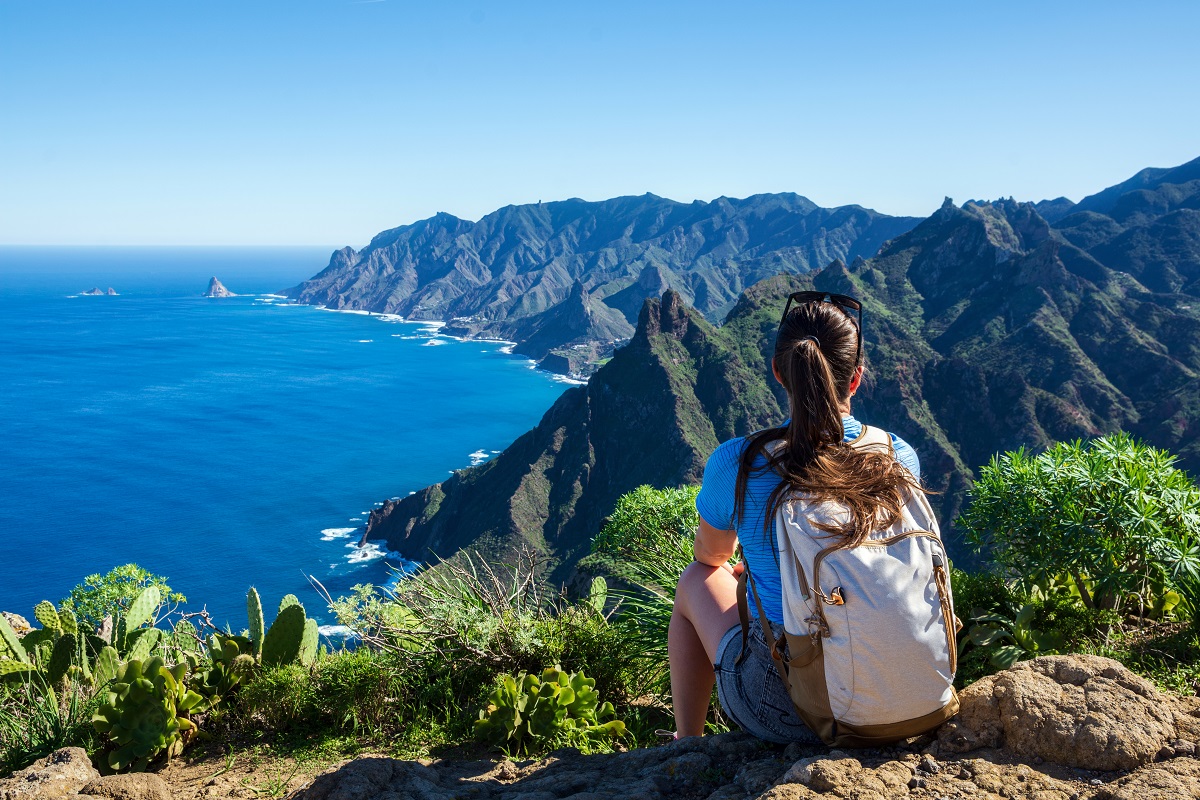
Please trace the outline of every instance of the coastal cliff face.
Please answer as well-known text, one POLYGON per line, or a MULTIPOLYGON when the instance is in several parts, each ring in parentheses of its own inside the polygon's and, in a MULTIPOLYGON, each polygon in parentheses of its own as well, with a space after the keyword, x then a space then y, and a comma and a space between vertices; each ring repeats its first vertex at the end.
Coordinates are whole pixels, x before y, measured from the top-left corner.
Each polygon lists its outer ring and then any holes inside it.
MULTIPOLYGON (((1007 201, 954 205, 950 202, 915 228, 885 245, 876 256, 802 275, 776 276, 747 289, 717 329, 672 290, 645 304, 633 339, 583 387, 566 392, 538 425, 493 461, 375 511, 365 534, 416 560, 442 559, 467 546, 498 555, 526 543, 554 558, 557 578, 566 579, 620 495, 643 483, 661 487, 698 482, 707 455, 721 441, 784 420, 784 396, 769 376, 769 360, 779 312, 789 291, 813 287, 863 299, 869 378, 853 402, 857 417, 897 433, 916 448, 953 556, 962 564, 972 560, 952 528, 975 469, 1000 451, 1125 430, 1180 455, 1183 468, 1200 473, 1200 298, 1185 291, 1152 291, 1129 270, 1130 258, 1103 263, 1043 219, 1033 205, 1007 201)), ((1192 261, 1172 260, 1173 274, 1190 275, 1192 261)), ((1144 218, 1129 230, 1148 230, 1158 223, 1144 218)))
MULTIPOLYGON (((662 299, 645 302, 635 336, 586 385, 566 391, 539 423, 488 464, 460 471, 444 482, 397 501, 389 501, 370 515, 366 538, 387 540, 389 547, 417 560, 437 560, 468 546, 499 558, 528 546, 551 557, 555 579, 567 579, 574 563, 589 552, 591 540, 619 496, 639 485, 672 486, 699 481, 706 457, 719 442, 773 423, 781 414, 775 397, 766 385, 758 350, 746 350, 684 303, 676 292, 667 292, 662 299)), ((786 279, 786 286, 802 286, 801 279, 786 279)))
POLYGON ((444 214, 378 234, 362 252, 347 248, 334 252, 327 269, 286 293, 303 303, 399 314, 410 318, 450 321, 458 333, 516 340, 521 352, 539 360, 552 350, 579 345, 611 345, 630 336, 643 302, 671 288, 711 320, 719 320, 746 287, 779 272, 805 272, 837 258, 847 260, 873 254, 883 242, 910 229, 918 220, 886 216, 855 205, 826 210, 795 194, 777 194, 685 204, 648 194, 596 202, 577 200, 505 207, 474 223, 444 214))

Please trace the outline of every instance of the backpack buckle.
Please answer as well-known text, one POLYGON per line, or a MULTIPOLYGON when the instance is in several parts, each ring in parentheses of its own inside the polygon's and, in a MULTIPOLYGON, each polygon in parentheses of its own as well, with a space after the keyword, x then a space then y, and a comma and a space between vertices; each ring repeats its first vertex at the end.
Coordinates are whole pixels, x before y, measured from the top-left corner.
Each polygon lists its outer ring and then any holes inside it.
POLYGON ((842 594, 842 587, 838 586, 833 588, 828 596, 822 594, 822 600, 827 604, 837 606, 844 605, 844 600, 842 594))

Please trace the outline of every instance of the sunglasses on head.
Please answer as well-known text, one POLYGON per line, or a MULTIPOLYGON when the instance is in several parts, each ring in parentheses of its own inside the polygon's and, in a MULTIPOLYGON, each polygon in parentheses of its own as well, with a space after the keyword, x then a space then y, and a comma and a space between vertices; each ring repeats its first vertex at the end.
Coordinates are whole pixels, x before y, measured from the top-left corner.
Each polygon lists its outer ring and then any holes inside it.
POLYGON ((856 364, 860 363, 862 351, 862 303, 856 299, 847 295, 816 291, 799 291, 789 295, 779 324, 780 328, 793 306, 799 306, 816 302, 826 302, 834 305, 856 323, 857 340, 856 345, 856 364))

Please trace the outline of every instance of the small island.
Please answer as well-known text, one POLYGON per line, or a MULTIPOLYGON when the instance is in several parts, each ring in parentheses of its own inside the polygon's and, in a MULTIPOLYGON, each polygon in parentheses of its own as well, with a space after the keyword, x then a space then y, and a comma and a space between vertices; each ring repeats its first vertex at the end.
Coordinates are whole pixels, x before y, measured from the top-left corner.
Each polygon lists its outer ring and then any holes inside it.
POLYGON ((107 290, 103 290, 98 287, 93 287, 92 289, 80 292, 81 295, 92 296, 117 296, 118 294, 111 286, 107 290))
POLYGON ((203 296, 209 298, 219 298, 236 297, 237 295, 228 290, 214 275, 211 279, 207 290, 203 296))

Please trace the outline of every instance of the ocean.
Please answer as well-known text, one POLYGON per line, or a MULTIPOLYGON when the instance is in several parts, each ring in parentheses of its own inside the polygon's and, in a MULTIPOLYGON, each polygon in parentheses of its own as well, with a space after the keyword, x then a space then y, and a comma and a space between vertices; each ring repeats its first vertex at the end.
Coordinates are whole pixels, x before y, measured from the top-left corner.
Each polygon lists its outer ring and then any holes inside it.
POLYGON ((308 577, 315 577, 336 597, 360 583, 386 584, 411 564, 375 545, 356 547, 373 504, 418 490, 472 464, 485 462, 534 425, 567 386, 499 343, 453 340, 432 325, 293 305, 273 294, 320 271, 332 248, 0 248, 0 609, 29 616, 38 600, 58 601, 87 576, 131 561, 161 576, 188 599, 185 611, 207 610, 222 624, 245 628, 245 592, 256 585, 269 611, 285 593, 295 593, 325 626, 335 623, 308 577), (212 275, 241 296, 225 299, 202 298, 212 275), (81 291, 112 286, 118 296, 83 296, 81 291))

